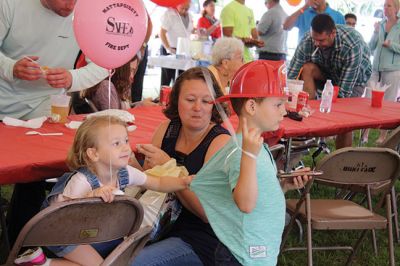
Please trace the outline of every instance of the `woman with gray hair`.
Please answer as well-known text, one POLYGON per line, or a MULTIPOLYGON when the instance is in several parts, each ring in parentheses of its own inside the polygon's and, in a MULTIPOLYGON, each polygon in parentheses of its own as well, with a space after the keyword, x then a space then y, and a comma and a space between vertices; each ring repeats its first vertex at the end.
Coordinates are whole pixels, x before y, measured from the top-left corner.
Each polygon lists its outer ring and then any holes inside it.
POLYGON ((229 86, 229 82, 238 69, 242 66, 244 62, 243 58, 244 46, 242 41, 236 38, 230 37, 224 37, 217 40, 214 45, 212 51, 211 60, 212 64, 207 68, 212 72, 220 87, 223 93, 227 95, 227 87, 229 86))

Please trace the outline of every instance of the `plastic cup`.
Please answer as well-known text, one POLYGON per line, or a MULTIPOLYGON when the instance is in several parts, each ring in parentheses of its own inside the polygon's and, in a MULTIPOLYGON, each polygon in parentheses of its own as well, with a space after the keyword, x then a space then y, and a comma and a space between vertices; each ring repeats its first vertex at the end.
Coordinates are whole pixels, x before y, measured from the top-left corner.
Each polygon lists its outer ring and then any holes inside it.
POLYGON ((385 92, 383 91, 372 90, 371 105, 373 107, 381 108, 382 106, 384 95, 385 92))
POLYGON ((168 86, 162 86, 160 90, 160 101, 161 105, 166 106, 168 105, 172 88, 168 86))
POLYGON ((334 86, 334 91, 332 99, 332 102, 336 102, 337 100, 340 87, 338 86, 334 86))
POLYGON ((59 95, 52 95, 50 96, 51 106, 51 114, 50 121, 54 123, 65 123, 68 121, 67 119, 69 112, 69 105, 71 97, 63 94, 59 95))
POLYGON ((298 93, 303 90, 303 86, 304 82, 303 80, 287 80, 287 83, 289 95, 288 103, 287 107, 290 109, 295 110, 297 106, 297 103, 298 93))

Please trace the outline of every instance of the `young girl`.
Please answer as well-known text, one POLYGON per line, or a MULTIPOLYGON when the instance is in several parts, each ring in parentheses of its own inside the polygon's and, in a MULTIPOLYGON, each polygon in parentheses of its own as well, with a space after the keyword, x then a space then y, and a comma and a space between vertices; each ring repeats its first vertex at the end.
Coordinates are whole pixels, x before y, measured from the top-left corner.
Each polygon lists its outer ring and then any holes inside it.
MULTIPOLYGON (((106 202, 112 202, 114 198, 114 192, 118 189, 122 190, 129 185, 137 185, 149 189, 164 192, 172 192, 184 189, 190 184, 191 177, 178 178, 164 177, 159 178, 148 176, 140 171, 128 165, 132 152, 125 123, 116 117, 103 116, 88 119, 80 126, 76 133, 73 145, 68 154, 67 163, 73 172, 64 174, 56 184, 44 203, 45 207, 57 202, 86 197, 100 197, 106 202)), ((14 262, 18 265, 98 265, 104 260, 92 245, 79 245, 77 246, 65 246, 47 247, 61 259, 46 259, 39 248, 34 254, 24 253, 14 262)), ((101 249, 111 244, 107 242, 101 247, 95 247, 101 249)))

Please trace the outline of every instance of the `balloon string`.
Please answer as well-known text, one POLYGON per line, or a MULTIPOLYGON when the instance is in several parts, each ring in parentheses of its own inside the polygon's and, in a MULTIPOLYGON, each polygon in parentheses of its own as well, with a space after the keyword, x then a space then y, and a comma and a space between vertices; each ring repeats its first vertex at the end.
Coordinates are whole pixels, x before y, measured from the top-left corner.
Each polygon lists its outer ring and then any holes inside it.
MULTIPOLYGON (((113 69, 109 69, 108 72, 109 72, 108 81, 108 108, 110 111, 111 107, 111 78, 115 71, 113 69)), ((109 185, 112 185, 112 174, 111 155, 111 150, 110 148, 109 155, 109 172, 110 178, 109 185)), ((112 116, 108 115, 108 135, 111 141, 111 117, 112 116)))
POLYGON ((202 70, 208 90, 209 90, 211 95, 212 101, 214 103, 217 110, 223 121, 225 127, 226 127, 230 134, 232 139, 236 146, 236 147, 227 157, 225 161, 225 165, 227 160, 234 152, 238 150, 243 151, 246 153, 239 144, 234 128, 230 120, 225 112, 223 107, 222 107, 221 103, 217 102, 215 98, 216 96, 211 77, 209 72, 202 68, 202 70))

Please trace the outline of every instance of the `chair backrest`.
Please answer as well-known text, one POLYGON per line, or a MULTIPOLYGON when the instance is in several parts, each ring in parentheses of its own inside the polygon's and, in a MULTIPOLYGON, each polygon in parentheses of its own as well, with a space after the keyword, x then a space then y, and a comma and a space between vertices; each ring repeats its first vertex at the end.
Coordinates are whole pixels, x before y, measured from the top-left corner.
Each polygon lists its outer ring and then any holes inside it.
POLYGON ((130 235, 138 230, 143 219, 143 209, 140 203, 134 198, 123 196, 117 196, 112 203, 106 203, 99 198, 93 198, 77 199, 53 204, 41 211, 30 220, 23 228, 20 233, 8 258, 8 263, 12 264, 22 246, 42 246, 86 244, 103 242, 121 238, 130 235))
POLYGON ((392 131, 390 133, 386 138, 379 146, 379 147, 388 148, 392 149, 398 152, 399 152, 400 148, 400 126, 398 127, 392 131))
POLYGON ((378 182, 394 180, 399 177, 400 161, 400 156, 393 150, 386 148, 372 148, 359 147, 355 148, 346 148, 340 149, 326 156, 320 161, 317 164, 316 170, 321 170, 325 173, 315 180, 320 180, 334 183, 347 184, 370 184, 378 182))
POLYGON ((135 233, 128 237, 115 249, 110 253, 101 265, 102 266, 112 266, 127 265, 131 265, 128 262, 132 261, 147 242, 150 234, 152 230, 152 226, 147 226, 142 228, 141 228, 135 233))

